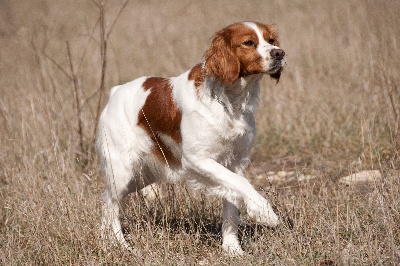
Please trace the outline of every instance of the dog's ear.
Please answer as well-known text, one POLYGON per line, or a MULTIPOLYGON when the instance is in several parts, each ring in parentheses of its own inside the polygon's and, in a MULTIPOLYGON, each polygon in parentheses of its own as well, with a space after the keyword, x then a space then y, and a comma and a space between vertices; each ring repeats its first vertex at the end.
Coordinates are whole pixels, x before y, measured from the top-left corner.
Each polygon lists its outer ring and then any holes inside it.
POLYGON ((228 30, 225 30, 218 32, 214 35, 212 43, 210 47, 206 52, 204 56, 206 71, 207 69, 207 75, 209 75, 216 78, 220 78, 222 82, 227 82, 231 84, 237 80, 239 76, 240 70, 240 63, 238 59, 232 50, 231 45, 230 38, 230 34, 228 30))

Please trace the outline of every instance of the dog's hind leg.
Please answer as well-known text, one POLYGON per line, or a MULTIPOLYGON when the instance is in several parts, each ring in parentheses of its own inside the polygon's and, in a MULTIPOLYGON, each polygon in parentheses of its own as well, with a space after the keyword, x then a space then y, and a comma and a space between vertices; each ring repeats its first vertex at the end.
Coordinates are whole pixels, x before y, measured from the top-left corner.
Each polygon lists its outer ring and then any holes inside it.
POLYGON ((102 217, 101 236, 105 238, 114 236, 119 243, 126 248, 130 248, 123 235, 119 217, 120 208, 124 199, 134 188, 133 184, 136 180, 132 172, 132 164, 129 162, 122 162, 121 156, 113 156, 106 160, 106 187, 102 201, 102 217))
POLYGON ((122 232, 122 228, 119 220, 119 216, 120 202, 116 197, 111 196, 109 191, 105 191, 103 195, 102 212, 102 217, 101 236, 102 238, 115 237, 118 242, 124 247, 128 249, 130 248, 124 237, 122 232))
POLYGON ((114 236, 119 243, 124 247, 131 250, 131 249, 124 237, 119 217, 120 210, 123 204, 125 197, 132 192, 136 192, 145 187, 155 182, 156 180, 147 169, 148 169, 143 160, 137 157, 135 161, 131 160, 133 156, 127 156, 122 153, 119 157, 116 153, 105 162, 109 165, 106 166, 106 189, 103 195, 102 214, 102 221, 101 234, 103 237, 114 236))

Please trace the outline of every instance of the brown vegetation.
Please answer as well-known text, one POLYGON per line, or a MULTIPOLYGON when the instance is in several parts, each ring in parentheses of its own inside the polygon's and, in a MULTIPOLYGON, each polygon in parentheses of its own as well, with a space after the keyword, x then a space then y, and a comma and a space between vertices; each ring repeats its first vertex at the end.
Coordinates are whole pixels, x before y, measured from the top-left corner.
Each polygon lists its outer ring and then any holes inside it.
POLYGON ((214 265, 335 265, 400 264, 400 188, 399 184, 400 114, 400 63, 399 56, 400 32, 400 1, 268 1, 199 1, 195 2, 169 1, 106 1, 101 19, 102 7, 94 1, 0 1, 0 146, 0 263, 4 265, 92 265, 103 264, 186 265, 191 264, 214 265), (190 194, 181 186, 164 186, 164 198, 148 203, 140 194, 130 197, 123 218, 127 238, 141 253, 133 254, 99 239, 100 199, 103 183, 99 174, 93 144, 98 108, 103 106, 108 88, 143 75, 162 76, 175 76, 197 64, 208 47, 213 33, 232 22, 250 20, 276 24, 288 63, 278 84, 266 77, 263 83, 262 97, 257 119, 258 135, 249 177, 259 190, 264 190, 285 220, 285 225, 273 230, 249 222, 241 228, 245 257, 231 259, 221 252, 219 234, 221 205, 218 199, 210 199, 204 193, 190 194), (377 169, 383 173, 382 179, 362 187, 347 187, 337 182, 339 177, 365 169, 377 169), (274 185, 254 176, 271 171, 288 170, 318 177, 307 182, 292 182, 274 185))

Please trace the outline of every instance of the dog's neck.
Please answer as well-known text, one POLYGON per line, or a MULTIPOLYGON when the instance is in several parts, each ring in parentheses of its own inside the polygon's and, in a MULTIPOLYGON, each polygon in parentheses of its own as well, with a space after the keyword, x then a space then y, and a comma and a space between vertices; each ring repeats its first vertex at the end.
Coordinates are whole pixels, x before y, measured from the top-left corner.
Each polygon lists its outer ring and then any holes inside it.
POLYGON ((263 74, 257 74, 244 77, 239 77, 234 83, 230 84, 226 83, 222 83, 220 79, 216 78, 210 78, 206 77, 205 86, 207 90, 207 94, 212 98, 221 104, 225 108, 227 112, 231 114, 235 114, 254 113, 256 108, 258 104, 260 87, 259 84, 263 74))

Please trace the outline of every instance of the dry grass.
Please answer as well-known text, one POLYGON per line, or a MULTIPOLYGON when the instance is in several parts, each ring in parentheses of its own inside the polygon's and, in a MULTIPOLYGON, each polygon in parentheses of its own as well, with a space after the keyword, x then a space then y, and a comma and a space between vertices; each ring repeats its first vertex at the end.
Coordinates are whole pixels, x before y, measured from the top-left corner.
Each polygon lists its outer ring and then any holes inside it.
POLYGON ((398 54, 400 39, 400 1, 348 1, 262 1, 205 1, 181 3, 177 1, 131 1, 119 15, 123 1, 108 1, 105 10, 106 33, 112 28, 107 40, 107 61, 104 83, 107 88, 142 75, 175 76, 199 62, 213 32, 234 21, 253 20, 276 24, 287 55, 288 65, 278 85, 266 77, 258 116, 258 135, 251 174, 286 169, 318 175, 314 182, 272 185, 264 180, 252 180, 258 188, 263 189, 284 217, 286 224, 274 231, 251 223, 242 228, 242 242, 247 255, 242 258, 229 258, 221 253, 219 235, 221 206, 218 199, 210 200, 203 193, 195 197, 179 186, 165 188, 167 196, 163 200, 145 204, 139 195, 132 195, 123 216, 127 237, 142 254, 132 254, 99 239, 97 235, 100 217, 99 195, 103 188, 92 146, 94 126, 102 72, 99 8, 90 1, 67 2, 42 0, 26 2, 0 1, 0 83, 1 89, 0 110, 0 262, 4 265, 84 265, 137 263, 147 265, 185 265, 189 264, 218 265, 335 265, 394 265, 400 263, 400 223, 399 142, 396 138, 399 128, 400 76, 398 54), (343 187, 338 184, 337 177, 362 169, 379 169, 385 174, 383 179, 363 187, 343 187), (67 50, 67 41, 70 46, 70 57, 67 50))

